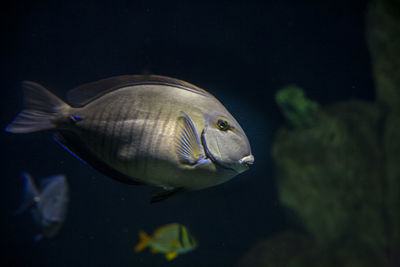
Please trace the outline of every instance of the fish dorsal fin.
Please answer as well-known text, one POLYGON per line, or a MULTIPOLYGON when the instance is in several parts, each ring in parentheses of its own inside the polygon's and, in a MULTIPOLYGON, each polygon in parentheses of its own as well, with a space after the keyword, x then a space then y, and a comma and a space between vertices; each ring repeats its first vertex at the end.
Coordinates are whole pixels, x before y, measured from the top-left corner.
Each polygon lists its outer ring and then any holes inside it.
POLYGON ((137 85, 154 84, 170 86, 176 87, 206 96, 213 96, 205 90, 194 85, 184 81, 177 79, 164 76, 154 75, 123 75, 104 79, 94 82, 84 84, 71 90, 67 94, 67 98, 70 105, 74 106, 82 106, 95 99, 107 93, 124 87, 137 85))
POLYGON ((181 112, 181 116, 178 118, 178 122, 180 129, 176 138, 176 152, 179 159, 181 163, 189 165, 194 165, 198 164, 201 160, 205 158, 203 149, 201 143, 200 138, 192 121, 186 113, 181 112))

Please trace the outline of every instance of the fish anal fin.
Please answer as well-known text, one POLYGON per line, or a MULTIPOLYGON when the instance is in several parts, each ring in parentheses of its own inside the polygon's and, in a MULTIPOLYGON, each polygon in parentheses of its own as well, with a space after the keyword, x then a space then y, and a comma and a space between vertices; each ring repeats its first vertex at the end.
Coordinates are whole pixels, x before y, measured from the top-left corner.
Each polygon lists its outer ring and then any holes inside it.
POLYGON ((169 198, 174 195, 184 192, 186 190, 182 187, 181 187, 170 190, 157 192, 152 194, 152 197, 150 201, 151 204, 159 202, 169 198))
POLYGON ((165 256, 168 261, 170 261, 174 259, 178 256, 178 252, 174 251, 172 251, 167 253, 166 252, 165 256))
POLYGON ((92 167, 107 176, 122 183, 134 185, 144 185, 144 183, 132 179, 132 178, 125 175, 108 165, 98 158, 86 148, 85 144, 79 140, 71 134, 66 132, 59 132, 54 135, 53 139, 72 154, 84 163, 92 167))

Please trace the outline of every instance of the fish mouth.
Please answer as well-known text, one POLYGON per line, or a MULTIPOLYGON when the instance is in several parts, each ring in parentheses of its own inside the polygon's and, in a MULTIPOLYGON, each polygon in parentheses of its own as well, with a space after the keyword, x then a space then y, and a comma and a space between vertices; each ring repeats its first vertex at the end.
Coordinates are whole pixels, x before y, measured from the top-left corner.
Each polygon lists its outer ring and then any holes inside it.
POLYGON ((254 157, 251 153, 250 155, 244 157, 237 162, 239 163, 235 165, 236 167, 236 171, 239 173, 241 173, 249 169, 250 165, 254 164, 254 157))
POLYGON ((250 154, 250 155, 244 157, 237 162, 240 164, 246 164, 248 166, 254 164, 254 156, 250 154))

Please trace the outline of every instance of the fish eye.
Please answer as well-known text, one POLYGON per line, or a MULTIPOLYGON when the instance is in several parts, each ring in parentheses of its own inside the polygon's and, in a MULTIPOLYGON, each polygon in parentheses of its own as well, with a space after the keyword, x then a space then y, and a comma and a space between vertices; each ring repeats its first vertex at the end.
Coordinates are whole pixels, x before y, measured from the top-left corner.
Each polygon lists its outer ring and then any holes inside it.
POLYGON ((230 129, 230 126, 227 120, 223 119, 219 119, 217 122, 217 124, 218 128, 222 131, 226 131, 230 129))

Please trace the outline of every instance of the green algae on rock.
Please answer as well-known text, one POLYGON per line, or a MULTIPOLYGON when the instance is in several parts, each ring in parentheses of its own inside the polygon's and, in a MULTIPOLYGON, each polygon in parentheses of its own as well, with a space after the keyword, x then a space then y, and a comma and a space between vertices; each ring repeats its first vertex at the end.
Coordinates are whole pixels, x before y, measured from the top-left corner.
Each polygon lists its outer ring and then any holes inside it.
POLYGON ((281 109, 282 113, 291 125, 296 128, 303 127, 311 126, 314 122, 314 117, 318 110, 318 104, 315 102, 305 97, 304 91, 299 87, 295 85, 290 85, 278 91, 275 98, 276 102, 281 109))
POLYGON ((281 203, 297 212, 308 232, 312 234, 317 243, 324 246, 333 243, 339 238, 349 237, 366 242, 372 247, 382 248, 386 247, 385 226, 381 217, 382 199, 383 190, 381 181, 382 169, 380 162, 381 155, 376 131, 380 116, 380 112, 374 105, 359 101, 352 101, 347 103, 340 103, 320 111, 313 127, 294 129, 283 128, 278 131, 273 149, 273 154, 277 169, 277 181, 281 203))

